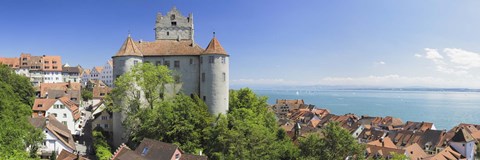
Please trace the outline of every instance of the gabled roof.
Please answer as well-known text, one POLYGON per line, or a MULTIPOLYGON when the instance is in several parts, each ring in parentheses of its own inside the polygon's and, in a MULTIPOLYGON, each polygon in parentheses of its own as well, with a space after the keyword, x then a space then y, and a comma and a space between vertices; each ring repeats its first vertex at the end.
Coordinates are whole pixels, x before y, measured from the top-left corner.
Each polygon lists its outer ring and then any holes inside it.
POLYGON ((71 110, 74 120, 78 120, 80 118, 80 114, 78 106, 72 101, 71 101, 69 97, 61 97, 59 100, 71 110))
POLYGON ((432 160, 454 160, 464 158, 461 154, 454 150, 449 146, 432 157, 429 157, 425 159, 432 160))
POLYGON ((96 68, 95 66, 93 70, 96 70, 98 72, 96 73, 101 73, 103 70, 103 66, 96 66, 96 68))
POLYGON ((39 98, 35 99, 34 104, 32 107, 32 110, 35 111, 46 111, 58 100, 54 99, 37 99, 39 98))
POLYGON ((85 158, 86 157, 76 155, 76 154, 71 153, 66 150, 62 150, 56 159, 57 160, 89 160, 85 158))
POLYGON ((462 128, 458 130, 455 134, 451 140, 451 141, 456 142, 466 142, 475 141, 475 139, 464 129, 462 128))
POLYGON ((62 72, 65 73, 76 73, 80 74, 81 72, 81 67, 79 66, 71 67, 67 66, 63 66, 62 68, 62 72))
POLYGON ((41 83, 40 86, 40 92, 41 97, 46 97, 46 95, 49 90, 61 90, 67 92, 67 90, 73 90, 80 91, 81 87, 81 84, 77 82, 72 82, 68 83, 41 83))
POLYGON ((131 35, 129 35, 119 50, 116 54, 115 56, 143 56, 141 51, 137 46, 130 36, 131 35))
POLYGON ((228 55, 227 53, 221 45, 219 41, 218 41, 216 37, 213 37, 209 44, 205 50, 202 54, 215 54, 228 55))
POLYGON ((42 117, 32 118, 29 119, 30 123, 34 126, 42 129, 45 128, 47 129, 64 144, 74 150, 76 149, 72 134, 71 133, 67 126, 58 121, 57 121, 55 117, 51 115, 50 115, 46 118, 42 117))
POLYGON ((85 69, 83 72, 83 74, 90 75, 91 70, 89 69, 85 69))
POLYGON ((368 145, 372 145, 381 147, 392 148, 397 149, 397 147, 392 141, 389 137, 385 137, 385 138, 374 141, 367 143, 368 145))
POLYGON ((391 157, 393 153, 400 154, 405 154, 405 150, 401 149, 391 148, 384 147, 372 145, 367 144, 366 146, 366 150, 367 156, 364 158, 377 158, 381 157, 384 158, 391 157))
POLYGON ((408 157, 413 160, 416 160, 424 158, 428 156, 428 154, 424 152, 422 148, 416 143, 413 144, 408 146, 403 149, 405 150, 408 157))
POLYGON ((119 157, 128 152, 132 150, 131 149, 123 143, 116 149, 116 150, 113 154, 111 158, 111 160, 117 160, 118 158, 119 157))
POLYGON ((174 156, 175 151, 180 148, 176 145, 172 144, 154 140, 152 139, 144 138, 138 147, 136 148, 135 153, 141 156, 145 149, 147 150, 145 154, 142 155, 147 159, 152 159, 158 157, 162 157, 166 159, 169 159, 174 156))

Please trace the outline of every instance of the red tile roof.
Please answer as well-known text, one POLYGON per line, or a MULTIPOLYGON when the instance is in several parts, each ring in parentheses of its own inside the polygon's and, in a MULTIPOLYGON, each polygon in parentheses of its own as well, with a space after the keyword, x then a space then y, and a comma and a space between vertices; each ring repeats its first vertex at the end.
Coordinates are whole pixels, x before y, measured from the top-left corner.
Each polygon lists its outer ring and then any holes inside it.
POLYGON ((34 104, 32 107, 32 109, 34 112, 37 111, 46 111, 58 100, 54 99, 35 99, 34 104))
POLYGON ((221 45, 219 41, 218 41, 216 37, 213 37, 209 44, 205 50, 202 54, 218 54, 227 55, 227 53, 221 45))
POLYGON ((20 59, 16 57, 14 58, 0 58, 0 64, 4 64, 10 67, 15 69, 20 67, 20 59))

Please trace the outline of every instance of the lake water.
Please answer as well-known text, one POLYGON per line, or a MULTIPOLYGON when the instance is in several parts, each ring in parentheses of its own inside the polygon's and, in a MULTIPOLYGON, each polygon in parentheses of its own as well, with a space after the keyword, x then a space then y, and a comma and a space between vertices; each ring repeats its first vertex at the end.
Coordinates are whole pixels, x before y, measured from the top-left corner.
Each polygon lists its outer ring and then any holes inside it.
POLYGON ((297 91, 273 90, 254 90, 258 95, 269 96, 268 104, 274 104, 276 99, 304 99, 305 103, 317 105, 315 107, 329 109, 332 114, 340 114, 353 113, 357 115, 382 116, 391 116, 400 118, 404 121, 433 122, 438 129, 450 129, 460 123, 469 123, 480 124, 480 92, 452 92, 430 91, 393 91, 371 90, 332 90, 310 91, 299 91, 297 96, 297 91))

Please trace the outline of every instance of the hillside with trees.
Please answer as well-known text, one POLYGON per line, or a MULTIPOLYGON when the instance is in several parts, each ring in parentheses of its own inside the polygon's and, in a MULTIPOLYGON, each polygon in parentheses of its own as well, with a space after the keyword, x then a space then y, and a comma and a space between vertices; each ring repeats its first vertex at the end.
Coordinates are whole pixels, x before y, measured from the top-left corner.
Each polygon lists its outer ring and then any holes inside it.
POLYGON ((43 133, 38 129, 36 129, 29 123, 28 118, 32 115, 31 105, 33 105, 34 93, 33 87, 27 78, 19 75, 15 74, 13 70, 4 65, 0 65, 0 141, 0 159, 23 159, 36 158, 36 152, 40 143, 43 141, 43 133), (30 152, 25 151, 29 147, 30 152))

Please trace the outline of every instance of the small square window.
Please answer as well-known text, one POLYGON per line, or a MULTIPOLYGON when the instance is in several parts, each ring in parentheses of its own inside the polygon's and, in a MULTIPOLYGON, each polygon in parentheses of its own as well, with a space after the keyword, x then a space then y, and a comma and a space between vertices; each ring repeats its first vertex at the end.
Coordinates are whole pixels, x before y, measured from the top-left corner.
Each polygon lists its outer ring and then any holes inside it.
POLYGON ((174 68, 180 68, 180 62, 177 60, 178 61, 174 61, 174 68))
POLYGON ((209 63, 214 63, 214 56, 209 56, 209 63))
POLYGON ((164 65, 168 67, 166 68, 170 68, 170 61, 166 61, 165 60, 164 65))

